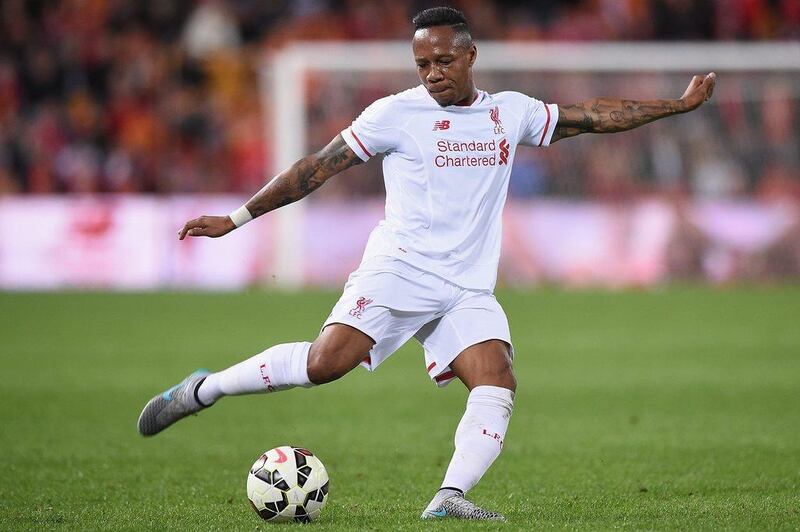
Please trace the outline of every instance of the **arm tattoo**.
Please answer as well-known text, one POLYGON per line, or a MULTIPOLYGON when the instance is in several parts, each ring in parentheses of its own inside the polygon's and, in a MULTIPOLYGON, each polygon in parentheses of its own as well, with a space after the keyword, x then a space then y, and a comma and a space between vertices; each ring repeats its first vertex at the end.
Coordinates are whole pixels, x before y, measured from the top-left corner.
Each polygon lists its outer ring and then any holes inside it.
POLYGON ((330 178, 352 166, 363 162, 361 158, 352 151, 339 134, 335 139, 317 153, 304 157, 276 176, 248 201, 246 206, 254 218, 283 206, 294 202, 306 196, 318 188, 330 178))
POLYGON ((559 106, 559 117, 551 143, 563 138, 574 136, 583 133, 610 133, 630 130, 655 120, 686 111, 679 100, 659 100, 639 101, 604 98, 598 98, 572 105, 559 106))

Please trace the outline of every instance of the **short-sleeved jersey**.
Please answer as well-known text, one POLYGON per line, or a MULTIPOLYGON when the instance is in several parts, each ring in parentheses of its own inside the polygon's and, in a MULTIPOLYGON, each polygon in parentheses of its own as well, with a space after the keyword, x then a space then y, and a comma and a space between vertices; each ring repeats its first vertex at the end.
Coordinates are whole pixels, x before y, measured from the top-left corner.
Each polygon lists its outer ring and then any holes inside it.
POLYGON ((365 260, 373 256, 388 255, 440 276, 462 287, 481 290, 494 290, 501 246, 502 211, 506 198, 509 179, 517 145, 548 146, 558 118, 557 107, 516 92, 487 93, 480 91, 473 105, 440 107, 422 85, 378 100, 368 107, 341 135, 355 153, 365 161, 378 154, 384 154, 383 166, 386 194, 385 218, 371 233, 364 255, 365 260))

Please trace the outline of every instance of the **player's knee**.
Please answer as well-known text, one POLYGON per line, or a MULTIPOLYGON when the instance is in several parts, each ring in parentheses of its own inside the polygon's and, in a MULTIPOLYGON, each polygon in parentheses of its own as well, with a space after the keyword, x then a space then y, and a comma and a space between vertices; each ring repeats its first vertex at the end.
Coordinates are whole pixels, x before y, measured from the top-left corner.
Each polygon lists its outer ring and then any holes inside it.
POLYGON ((309 355, 307 369, 309 380, 314 384, 319 385, 331 382, 343 376, 345 373, 338 369, 330 362, 329 357, 325 355, 325 351, 319 348, 315 350, 312 345, 312 349, 309 355))
POLYGON ((502 350, 505 356, 497 357, 493 360, 497 361, 489 367, 489 373, 486 377, 493 382, 497 383, 497 385, 515 392, 517 383, 513 370, 513 363, 512 358, 508 349, 504 347, 502 350))
POLYGON ((368 354, 374 343, 371 338, 362 332, 346 325, 338 324, 332 324, 324 329, 318 338, 313 342, 309 352, 307 367, 309 380, 315 384, 324 384, 339 379, 358 365, 368 354))
POLYGON ((498 380, 502 383, 502 387, 506 388, 514 392, 516 391, 517 382, 512 368, 510 364, 509 364, 507 369, 500 372, 498 380))
POLYGON ((323 342, 320 346, 315 342, 310 349, 307 366, 308 377, 311 382, 318 385, 328 383, 337 380, 353 369, 353 366, 347 362, 348 357, 343 356, 335 346, 327 345, 323 342))

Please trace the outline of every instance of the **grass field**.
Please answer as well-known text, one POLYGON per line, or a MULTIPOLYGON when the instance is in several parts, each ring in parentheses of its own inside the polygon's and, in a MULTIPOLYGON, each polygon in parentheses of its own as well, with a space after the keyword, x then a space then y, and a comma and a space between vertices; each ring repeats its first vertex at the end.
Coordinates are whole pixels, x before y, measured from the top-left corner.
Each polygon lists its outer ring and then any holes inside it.
POLYGON ((152 439, 139 438, 134 424, 145 401, 198 367, 219 369, 275 343, 312 338, 338 295, 334 293, 274 294, 0 294, 0 446, 4 465, 0 481, 0 529, 273 529, 250 510, 244 492, 247 469, 262 451, 284 443, 310 447, 326 463, 332 478, 328 505, 314 530, 382 529, 430 530, 563 528, 572 529, 800 529, 800 287, 773 287, 723 290, 680 288, 654 293, 556 292, 498 293, 510 317, 517 353, 518 395, 504 452, 471 497, 508 515, 506 525, 454 522, 421 523, 417 516, 440 481, 452 449, 452 437, 467 395, 458 383, 440 391, 427 380, 419 347, 410 343, 372 375, 360 369, 324 388, 228 399, 152 439))

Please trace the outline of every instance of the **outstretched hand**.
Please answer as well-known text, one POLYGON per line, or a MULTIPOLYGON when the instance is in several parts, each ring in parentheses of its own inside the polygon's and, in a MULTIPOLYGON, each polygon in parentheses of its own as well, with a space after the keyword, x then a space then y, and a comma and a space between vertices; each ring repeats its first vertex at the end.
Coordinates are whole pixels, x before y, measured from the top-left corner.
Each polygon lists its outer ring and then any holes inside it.
POLYGON ((201 216, 201 217, 188 221, 179 232, 179 240, 183 240, 187 236, 206 236, 214 238, 222 236, 237 228, 229 216, 201 216))
POLYGON ((687 112, 695 109, 711 98, 713 92, 716 79, 716 74, 713 71, 705 76, 694 76, 680 100, 685 104, 687 112))

